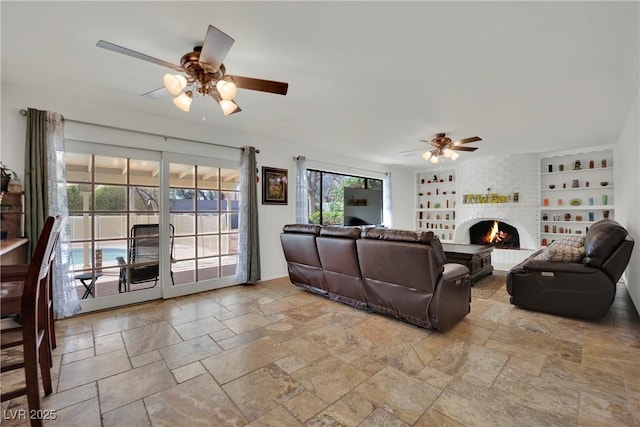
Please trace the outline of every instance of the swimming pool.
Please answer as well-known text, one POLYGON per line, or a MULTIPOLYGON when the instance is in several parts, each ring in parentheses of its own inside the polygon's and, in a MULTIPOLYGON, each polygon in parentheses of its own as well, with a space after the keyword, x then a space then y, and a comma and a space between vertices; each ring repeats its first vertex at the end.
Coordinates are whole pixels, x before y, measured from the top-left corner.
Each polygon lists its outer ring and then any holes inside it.
MULTIPOLYGON (((102 248, 103 261, 102 261, 103 265, 108 264, 113 264, 117 263, 116 257, 120 256, 126 259, 126 248, 102 248)), ((73 248, 71 251, 72 254, 73 264, 82 264, 84 261, 84 254, 85 252, 83 248, 73 248)), ((92 257, 91 250, 88 250, 90 260, 92 257)))

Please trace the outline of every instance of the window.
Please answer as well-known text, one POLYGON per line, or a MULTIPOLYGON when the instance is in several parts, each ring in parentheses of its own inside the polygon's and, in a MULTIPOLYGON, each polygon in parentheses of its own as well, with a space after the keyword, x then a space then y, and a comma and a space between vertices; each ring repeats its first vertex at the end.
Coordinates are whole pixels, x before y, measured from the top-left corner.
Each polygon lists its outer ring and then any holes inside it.
POLYGON ((309 223, 325 225, 353 225, 380 224, 382 220, 382 180, 320 171, 308 169, 309 218, 309 223))

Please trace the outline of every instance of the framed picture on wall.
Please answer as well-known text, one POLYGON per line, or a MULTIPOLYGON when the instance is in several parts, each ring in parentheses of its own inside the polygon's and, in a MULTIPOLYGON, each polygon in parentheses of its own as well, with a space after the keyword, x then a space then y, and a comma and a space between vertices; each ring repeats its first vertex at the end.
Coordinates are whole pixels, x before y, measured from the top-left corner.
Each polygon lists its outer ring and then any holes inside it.
POLYGON ((268 167, 262 167, 262 204, 273 204, 288 205, 288 170, 268 167))

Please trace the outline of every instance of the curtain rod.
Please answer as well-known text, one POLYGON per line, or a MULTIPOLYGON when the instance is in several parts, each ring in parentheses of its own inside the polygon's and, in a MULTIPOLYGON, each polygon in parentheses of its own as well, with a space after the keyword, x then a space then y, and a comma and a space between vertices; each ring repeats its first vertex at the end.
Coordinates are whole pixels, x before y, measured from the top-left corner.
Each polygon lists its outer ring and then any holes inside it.
MULTIPOLYGON (((373 170, 355 167, 353 166, 348 166, 332 163, 320 161, 315 160, 306 158, 308 159, 305 160, 310 161, 316 163, 323 164, 331 166, 336 166, 344 168, 348 169, 346 170, 355 169, 361 171, 370 172, 380 174, 387 176, 389 175, 389 172, 384 172, 373 170)), ((297 161, 297 156, 296 159, 297 161)))
MULTIPOLYGON (((161 137, 165 139, 165 140, 170 139, 193 142, 201 143, 220 147, 234 149, 244 151, 244 148, 208 142, 185 138, 170 136, 144 131, 136 130, 120 127, 89 122, 64 118, 63 120, 75 123, 96 126, 105 128, 110 129, 119 130, 141 134, 152 136, 161 137)), ((27 110, 23 109, 19 109, 19 115, 26 117, 27 115, 27 110)), ((260 150, 256 149, 256 153, 260 153, 260 150)))

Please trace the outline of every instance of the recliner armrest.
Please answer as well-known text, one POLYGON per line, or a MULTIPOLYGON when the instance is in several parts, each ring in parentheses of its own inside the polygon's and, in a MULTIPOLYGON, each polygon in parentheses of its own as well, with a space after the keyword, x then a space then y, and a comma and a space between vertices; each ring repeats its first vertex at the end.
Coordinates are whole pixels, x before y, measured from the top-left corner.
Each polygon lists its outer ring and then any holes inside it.
POLYGON ((443 277, 444 281, 455 281, 464 277, 464 276, 469 274, 469 269, 465 266, 461 264, 453 263, 444 264, 444 268, 443 277))
POLYGON ((600 270, 599 269, 587 266, 580 263, 562 262, 554 262, 529 258, 521 265, 523 272, 532 272, 536 271, 541 272, 556 272, 584 274, 591 274, 600 270))

